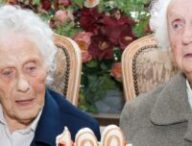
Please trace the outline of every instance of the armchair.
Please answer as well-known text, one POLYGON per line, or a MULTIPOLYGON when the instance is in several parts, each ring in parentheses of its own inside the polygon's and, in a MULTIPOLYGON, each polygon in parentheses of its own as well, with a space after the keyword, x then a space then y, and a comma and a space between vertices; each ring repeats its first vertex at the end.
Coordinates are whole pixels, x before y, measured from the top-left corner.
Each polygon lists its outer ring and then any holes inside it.
POLYGON ((59 92, 66 96, 67 98, 72 104, 77 106, 78 102, 79 92, 80 85, 81 71, 81 64, 82 66, 81 59, 81 53, 79 48, 77 44, 71 39, 67 37, 55 34, 54 39, 54 41, 58 49, 58 51, 56 57, 56 70, 55 70, 53 83, 50 86, 50 88, 54 89, 59 92))
POLYGON ((124 51, 122 57, 122 76, 123 80, 124 92, 126 99, 126 100, 130 100, 134 99, 137 95, 144 93, 156 87, 160 84, 166 81, 172 77, 177 71, 177 69, 174 65, 171 58, 171 54, 169 53, 170 49, 164 50, 158 47, 156 40, 155 40, 153 35, 150 35, 146 36, 136 40, 129 45, 127 47, 124 51))

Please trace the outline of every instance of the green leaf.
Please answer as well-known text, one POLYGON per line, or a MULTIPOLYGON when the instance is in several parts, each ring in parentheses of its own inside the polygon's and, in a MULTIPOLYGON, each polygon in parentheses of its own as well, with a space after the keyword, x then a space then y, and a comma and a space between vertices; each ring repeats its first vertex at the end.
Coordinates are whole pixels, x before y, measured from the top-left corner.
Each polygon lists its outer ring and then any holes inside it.
POLYGON ((85 65, 90 68, 94 68, 98 66, 98 62, 96 60, 92 60, 90 61, 85 65))
POLYGON ((72 0, 73 4, 77 5, 78 7, 82 8, 84 3, 84 0, 72 0))
POLYGON ((146 35, 146 31, 145 33, 146 29, 148 29, 149 21, 149 16, 145 16, 144 18, 140 20, 140 22, 136 25, 135 26, 133 29, 134 32, 138 38, 143 36, 146 35))
POLYGON ((39 0, 33 0, 32 3, 34 5, 39 5, 41 1, 39 0))
POLYGON ((38 14, 42 19, 43 21, 47 23, 50 19, 52 16, 47 13, 38 13, 38 14))
POLYGON ((113 61, 114 60, 104 60, 100 62, 100 66, 102 71, 103 74, 103 72, 108 73, 111 68, 113 61))
POLYGON ((64 35, 72 38, 76 33, 80 31, 80 28, 77 28, 73 22, 67 22, 63 24, 58 26, 57 27, 55 30, 55 32, 61 35, 64 35))
POLYGON ((0 0, 0 4, 1 2, 2 4, 6 2, 6 0, 0 0))
POLYGON ((113 49, 113 57, 115 61, 120 61, 121 59, 122 52, 119 47, 117 47, 113 49))

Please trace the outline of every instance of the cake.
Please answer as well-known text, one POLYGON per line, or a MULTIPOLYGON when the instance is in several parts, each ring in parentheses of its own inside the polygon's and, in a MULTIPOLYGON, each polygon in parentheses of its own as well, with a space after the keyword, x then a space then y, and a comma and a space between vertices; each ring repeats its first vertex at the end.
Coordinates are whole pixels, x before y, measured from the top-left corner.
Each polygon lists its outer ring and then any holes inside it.
POLYGON ((78 131, 75 137, 75 141, 73 143, 72 141, 70 132, 67 127, 65 127, 63 132, 59 135, 56 138, 56 142, 57 146, 132 146, 132 144, 128 144, 125 142, 123 134, 121 130, 118 126, 114 125, 108 125, 110 126, 106 126, 101 135, 101 141, 97 141, 97 139, 94 133, 91 129, 87 128, 83 128, 78 131))

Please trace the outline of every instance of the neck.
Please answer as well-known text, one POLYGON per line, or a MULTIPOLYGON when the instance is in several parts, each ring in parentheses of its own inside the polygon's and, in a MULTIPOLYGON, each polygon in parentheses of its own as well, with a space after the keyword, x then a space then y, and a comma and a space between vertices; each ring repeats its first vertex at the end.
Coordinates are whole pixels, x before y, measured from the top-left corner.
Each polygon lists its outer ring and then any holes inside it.
POLYGON ((4 116, 8 126, 10 132, 12 133, 17 130, 23 129, 27 127, 31 124, 33 120, 29 119, 31 120, 22 120, 22 121, 18 119, 12 119, 5 115, 6 116, 4 116))

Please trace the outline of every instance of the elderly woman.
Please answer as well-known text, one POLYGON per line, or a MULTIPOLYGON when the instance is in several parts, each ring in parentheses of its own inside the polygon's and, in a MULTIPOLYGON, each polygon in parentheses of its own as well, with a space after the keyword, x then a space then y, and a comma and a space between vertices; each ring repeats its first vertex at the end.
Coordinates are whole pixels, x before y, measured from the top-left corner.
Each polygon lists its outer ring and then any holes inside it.
POLYGON ((181 72, 175 76, 169 81, 163 85, 159 87, 153 91, 144 95, 139 96, 131 103, 126 103, 126 104, 121 115, 120 125, 126 136, 127 141, 134 144, 132 146, 191 146, 192 144, 192 0, 159 0, 157 1, 153 1, 152 5, 151 14, 151 24, 152 28, 155 32, 155 34, 160 43, 163 48, 171 48, 172 55, 176 64, 181 72))
POLYGON ((96 121, 77 109, 68 102, 67 102, 63 96, 45 87, 50 81, 51 75, 55 68, 54 59, 57 50, 53 42, 53 33, 46 23, 40 20, 40 18, 32 12, 11 6, 2 6, 0 9, 0 146, 55 146, 55 137, 63 131, 64 126, 67 126, 71 133, 73 140, 76 133, 81 127, 89 127, 94 131, 98 139, 100 138, 99 126, 96 121))

